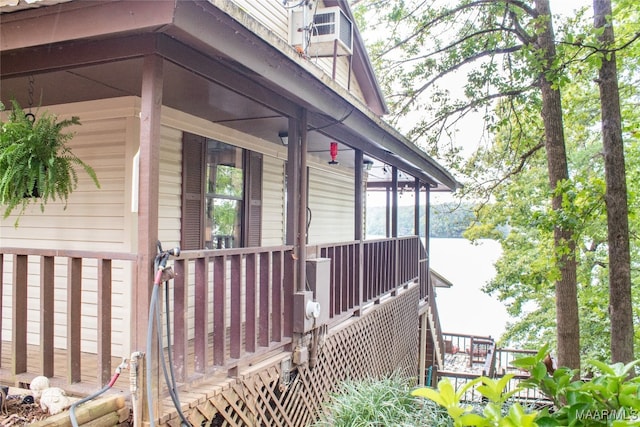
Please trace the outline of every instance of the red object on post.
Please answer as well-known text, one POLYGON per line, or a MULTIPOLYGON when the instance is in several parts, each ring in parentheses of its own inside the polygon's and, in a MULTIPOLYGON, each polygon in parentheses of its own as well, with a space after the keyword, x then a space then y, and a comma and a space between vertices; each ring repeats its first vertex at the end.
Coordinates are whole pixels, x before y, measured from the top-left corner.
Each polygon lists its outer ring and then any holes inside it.
POLYGON ((331 159, 333 159, 329 162, 327 163, 332 164, 338 164, 338 162, 336 160, 338 152, 338 143, 336 142, 331 142, 330 145, 330 151, 331 159))

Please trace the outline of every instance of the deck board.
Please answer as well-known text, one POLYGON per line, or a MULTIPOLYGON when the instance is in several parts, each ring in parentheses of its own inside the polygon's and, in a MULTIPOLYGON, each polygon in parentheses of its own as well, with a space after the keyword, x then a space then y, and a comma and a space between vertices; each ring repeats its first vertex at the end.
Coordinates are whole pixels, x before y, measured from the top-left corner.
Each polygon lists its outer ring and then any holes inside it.
MULTIPOLYGON (((60 349, 54 349, 54 376, 49 379, 52 386, 58 386, 73 394, 81 395, 91 393, 101 388, 98 382, 98 359, 96 354, 82 352, 80 361, 81 371, 81 382, 65 388, 67 373, 67 365, 66 350, 60 349)), ((0 384, 13 386, 26 385, 36 376, 42 375, 42 371, 38 346, 32 345, 27 345, 27 372, 14 376, 11 371, 11 342, 3 341, 0 362, 0 384)), ((126 378, 119 378, 111 391, 123 393, 127 392, 129 386, 128 375, 122 375, 126 378)), ((111 364, 113 373, 122 360, 122 358, 112 357, 111 364)))

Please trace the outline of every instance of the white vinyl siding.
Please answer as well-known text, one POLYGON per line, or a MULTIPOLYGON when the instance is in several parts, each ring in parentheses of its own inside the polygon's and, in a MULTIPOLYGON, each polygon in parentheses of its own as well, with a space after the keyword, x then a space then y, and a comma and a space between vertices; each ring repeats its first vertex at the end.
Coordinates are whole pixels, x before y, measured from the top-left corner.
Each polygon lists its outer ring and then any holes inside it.
MULTIPOLYGON (((81 125, 70 129, 75 135, 68 144, 74 153, 94 169, 102 186, 98 190, 84 170, 78 169, 78 187, 70 196, 66 208, 63 201, 49 201, 42 213, 39 205, 30 206, 19 220, 19 226, 14 228, 15 215, 0 222, 0 246, 66 250, 130 252, 124 237, 128 222, 125 218, 127 206, 124 195, 126 184, 126 148, 129 138, 127 117, 135 114, 131 97, 128 101, 120 100, 97 101, 48 107, 47 111, 60 117, 79 116, 81 125)), ((129 309, 132 268, 130 262, 113 261, 112 316, 113 354, 118 355, 128 354, 129 309)), ((95 260, 86 258, 83 262, 82 305, 82 351, 95 352, 97 348, 96 338, 97 326, 97 272, 95 260)), ((67 258, 55 257, 54 346, 65 349, 67 340, 67 258)), ((28 344, 38 344, 40 337, 40 271, 38 257, 29 257, 28 296, 28 344)), ((13 271, 12 257, 6 257, 3 281, 3 340, 10 340, 11 332, 12 277, 13 271)))
POLYGON ((354 181, 353 175, 346 170, 338 169, 319 169, 312 167, 309 173, 309 200, 308 205, 311 212, 311 218, 308 235, 310 244, 352 241, 355 233, 354 220, 355 213, 353 200, 355 196, 354 181))
MULTIPOLYGON (((291 9, 284 7, 282 1, 276 0, 233 0, 233 3, 246 13, 288 44, 289 42, 289 26, 291 9)), ((355 75, 351 72, 351 77, 349 80, 350 68, 350 56, 339 56, 336 60, 336 82, 354 95, 364 104, 366 104, 355 75)), ((313 44, 311 44, 307 51, 310 62, 318 66, 323 72, 329 76, 333 76, 333 57, 319 57, 314 53, 313 44)), ((321 9, 325 7, 323 2, 319 0, 317 8, 321 9)), ((301 8, 295 8, 297 11, 301 8)))
POLYGON ((262 215, 262 246, 275 246, 284 244, 285 228, 285 176, 284 172, 285 164, 283 160, 268 156, 263 156, 263 197, 262 206, 263 210, 262 215))
POLYGON ((279 0, 232 0, 238 7, 263 25, 275 33, 286 39, 288 38, 288 9, 283 6, 283 2, 279 0))
POLYGON ((163 125, 161 129, 160 152, 159 204, 159 223, 158 227, 159 239, 165 249, 178 246, 180 242, 181 218, 182 167, 182 131, 163 125))

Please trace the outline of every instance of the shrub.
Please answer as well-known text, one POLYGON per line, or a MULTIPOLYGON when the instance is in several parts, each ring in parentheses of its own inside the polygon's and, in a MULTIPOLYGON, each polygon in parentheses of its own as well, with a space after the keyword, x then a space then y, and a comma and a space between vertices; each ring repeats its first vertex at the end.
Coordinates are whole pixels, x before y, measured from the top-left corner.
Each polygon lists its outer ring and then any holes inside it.
POLYGON ((452 420, 443 409, 433 402, 417 399, 409 393, 413 387, 412 381, 395 374, 387 378, 379 379, 370 378, 359 381, 347 381, 341 384, 337 392, 332 394, 330 400, 324 404, 324 412, 314 426, 321 427, 398 426, 437 426, 448 427, 453 426, 452 420))

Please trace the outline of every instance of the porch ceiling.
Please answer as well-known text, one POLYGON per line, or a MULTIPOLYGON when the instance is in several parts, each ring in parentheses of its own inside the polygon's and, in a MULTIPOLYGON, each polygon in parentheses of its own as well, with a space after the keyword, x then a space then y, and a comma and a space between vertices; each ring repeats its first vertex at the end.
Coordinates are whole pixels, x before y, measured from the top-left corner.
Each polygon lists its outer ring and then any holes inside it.
MULTIPOLYGON (((438 167, 426 172, 417 151, 394 140, 396 136, 365 117, 360 110, 329 90, 324 84, 263 42, 258 46, 253 38, 252 50, 257 52, 254 62, 267 70, 260 70, 242 63, 245 52, 232 59, 233 49, 245 50, 247 40, 256 36, 245 30, 238 40, 229 40, 238 30, 237 23, 224 14, 215 18, 226 22, 215 26, 224 30, 211 30, 211 15, 206 22, 183 2, 177 4, 181 16, 167 18, 166 1, 155 15, 151 9, 137 10, 138 16, 147 10, 151 15, 144 18, 145 30, 126 23, 114 23, 114 32, 102 27, 103 34, 64 36, 70 40, 45 43, 53 38, 42 33, 40 44, 32 42, 32 46, 8 49, 3 42, 0 64, 0 98, 6 105, 12 97, 25 107, 29 106, 29 77, 33 78, 33 107, 123 96, 141 96, 142 56, 150 54, 159 54, 165 58, 163 104, 168 106, 248 134, 273 144, 281 144, 278 134, 288 129, 288 116, 297 116, 301 105, 309 111, 308 149, 312 155, 329 160, 329 141, 340 142, 338 159, 343 166, 354 167, 354 147, 363 150, 366 158, 376 159, 376 166, 393 165, 430 183, 434 189, 452 188, 456 182, 438 167), (336 106, 327 113, 327 104, 336 106), (308 94, 299 93, 301 85, 308 94), (394 142, 396 149, 389 146, 389 141, 394 142)), ((43 8, 0 15, 4 30, 13 25, 19 25, 18 13, 25 14, 25 21, 56 20, 63 16, 43 8)), ((81 8, 76 1, 54 7, 62 11, 67 6, 75 15, 82 12, 88 20, 95 13, 105 13, 98 7, 81 8)), ((123 16, 128 2, 109 2, 113 5, 121 4, 123 9, 114 12, 116 16, 123 16)), ((136 8, 153 5, 157 2, 134 2, 136 8)), ((56 21, 56 25, 72 24, 56 21)), ((31 38, 37 39, 38 34, 30 34, 31 38)), ((216 9, 207 9, 213 15, 216 9)), ((101 2, 88 2, 104 6, 101 2)))

